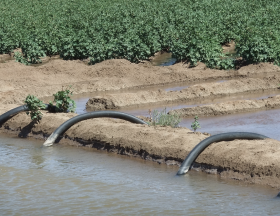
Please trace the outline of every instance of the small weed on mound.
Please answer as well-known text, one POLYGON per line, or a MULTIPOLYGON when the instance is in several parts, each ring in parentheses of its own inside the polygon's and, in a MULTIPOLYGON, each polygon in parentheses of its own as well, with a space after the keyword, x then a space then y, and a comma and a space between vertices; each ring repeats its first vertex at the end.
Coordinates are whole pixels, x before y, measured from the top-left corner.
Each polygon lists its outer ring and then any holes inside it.
POLYGON ((195 116, 194 119, 196 120, 192 123, 191 127, 194 131, 195 133, 197 129, 200 128, 201 128, 199 123, 198 120, 198 116, 195 116))
POLYGON ((54 102, 56 107, 56 112, 75 112, 76 106, 76 105, 75 101, 70 98, 70 94, 71 95, 74 93, 70 90, 71 88, 71 86, 68 86, 70 87, 65 89, 65 90, 59 91, 55 94, 53 95, 54 97, 54 99, 52 103, 50 100, 49 104, 52 106, 54 106, 54 102))
POLYGON ((34 123, 39 123, 42 118, 43 114, 38 110, 43 109, 47 108, 46 107, 46 105, 40 100, 35 96, 33 95, 28 95, 25 100, 24 102, 25 102, 29 110, 25 113, 28 115, 30 114, 31 118, 34 123))
POLYGON ((151 126, 154 126, 159 125, 164 126, 170 126, 173 128, 174 128, 178 127, 180 122, 181 122, 181 118, 179 114, 173 113, 175 114, 167 114, 166 109, 165 107, 165 109, 161 111, 155 110, 151 111, 150 109, 149 112, 151 120, 152 121, 147 123, 151 126))

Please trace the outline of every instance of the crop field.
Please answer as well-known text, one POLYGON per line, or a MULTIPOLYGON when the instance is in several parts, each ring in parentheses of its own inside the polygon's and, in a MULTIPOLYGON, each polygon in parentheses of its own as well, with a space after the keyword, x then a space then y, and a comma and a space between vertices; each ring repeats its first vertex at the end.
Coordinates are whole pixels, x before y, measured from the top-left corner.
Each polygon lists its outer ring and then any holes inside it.
POLYGON ((223 58, 227 54, 222 54, 222 45, 234 39, 236 46, 237 55, 248 63, 265 62, 271 62, 280 65, 280 0, 162 0, 50 0, 46 1, 32 0, 6 0, 0 2, 0 54, 9 53, 16 48, 22 48, 23 58, 32 63, 38 63, 41 57, 46 56, 59 55, 64 59, 82 59, 89 58, 92 64, 108 59, 117 58, 123 58, 133 62, 147 59, 155 53, 162 50, 171 51, 177 61, 186 60, 194 64, 199 61, 205 63, 208 67, 226 69, 234 67, 236 60, 232 58, 223 58))

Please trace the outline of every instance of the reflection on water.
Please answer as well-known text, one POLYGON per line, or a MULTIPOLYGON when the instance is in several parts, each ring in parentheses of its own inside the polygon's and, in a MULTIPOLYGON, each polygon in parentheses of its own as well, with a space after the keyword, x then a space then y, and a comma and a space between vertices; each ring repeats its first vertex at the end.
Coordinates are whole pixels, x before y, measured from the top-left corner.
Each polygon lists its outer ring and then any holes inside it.
POLYGON ((42 147, 42 141, 5 137, 1 135, 0 144, 0 173, 1 177, 0 192, 0 215, 136 215, 261 215, 278 214, 280 209, 279 200, 274 198, 278 192, 274 189, 253 185, 248 185, 236 181, 224 180, 215 175, 210 175, 193 171, 182 177, 175 176, 178 167, 174 166, 159 165, 152 162, 92 150, 58 145, 51 147, 42 147))

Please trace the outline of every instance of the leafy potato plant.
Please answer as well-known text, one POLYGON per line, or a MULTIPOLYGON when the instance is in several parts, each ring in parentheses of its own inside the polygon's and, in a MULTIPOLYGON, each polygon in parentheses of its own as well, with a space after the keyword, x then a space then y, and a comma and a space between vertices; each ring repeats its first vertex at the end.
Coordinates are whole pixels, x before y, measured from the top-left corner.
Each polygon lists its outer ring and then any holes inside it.
POLYGON ((198 128, 201 128, 199 123, 198 120, 198 116, 195 116, 194 119, 196 121, 192 122, 192 123, 191 127, 194 131, 195 133, 198 128))
POLYGON ((29 111, 26 112, 26 114, 31 116, 31 120, 35 123, 39 123, 42 118, 43 114, 38 110, 45 109, 46 107, 46 105, 40 100, 35 96, 33 95, 28 95, 25 100, 26 106, 28 107, 29 111))
POLYGON ((137 62, 147 59, 155 53, 162 50, 170 50, 178 61, 189 61, 193 66, 199 61, 204 63, 211 68, 229 69, 233 67, 236 61, 232 58, 226 58, 221 51, 222 45, 232 40, 236 42, 238 56, 249 63, 264 62, 273 62, 280 65, 280 21, 279 17, 280 11, 280 0, 269 1, 265 0, 247 0, 243 1, 221 0, 156 0, 152 1, 148 0, 129 1, 125 0, 51 0, 47 1, 31 0, 6 0, 0 2, 0 53, 9 53, 16 48, 22 48, 23 56, 29 63, 40 63, 40 57, 55 55, 59 55, 64 59, 81 59, 90 58, 90 63, 94 64, 108 59, 123 58, 133 62, 137 62))
MULTIPOLYGON (((75 101, 70 98, 70 95, 72 95, 72 91, 70 90, 71 86, 70 87, 60 91, 53 95, 54 97, 54 101, 49 103, 49 106, 50 105, 48 109, 51 111, 60 112, 75 112, 76 106, 76 105, 75 101)), ((28 108, 30 110, 26 112, 26 114, 31 116, 31 120, 35 123, 39 123, 43 116, 42 112, 39 111, 42 109, 46 109, 46 105, 34 95, 28 95, 25 100, 24 102, 28 108)))
POLYGON ((76 105, 75 101, 70 98, 70 94, 71 95, 74 93, 70 90, 71 86, 70 85, 70 87, 65 89, 65 90, 58 91, 57 93, 53 95, 54 97, 54 99, 52 103, 50 100, 49 104, 52 106, 54 106, 54 102, 56 107, 56 112, 75 112, 76 106, 76 105))
POLYGON ((14 55, 15 61, 26 65, 29 65, 28 61, 25 59, 21 53, 22 52, 16 51, 15 50, 14 55))

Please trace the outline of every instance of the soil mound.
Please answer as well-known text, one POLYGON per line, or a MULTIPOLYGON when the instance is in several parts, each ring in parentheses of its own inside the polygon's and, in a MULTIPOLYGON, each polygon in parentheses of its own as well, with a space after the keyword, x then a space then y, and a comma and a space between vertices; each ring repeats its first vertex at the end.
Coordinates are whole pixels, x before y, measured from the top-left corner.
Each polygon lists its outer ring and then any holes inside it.
MULTIPOLYGON (((16 104, 21 105, 28 94, 35 95, 40 98, 51 96, 65 86, 72 86, 75 94, 101 91, 127 89, 138 89, 150 86, 161 86, 172 83, 206 81, 226 79, 236 79, 221 83, 208 83, 193 85, 186 89, 167 92, 162 90, 152 91, 142 90, 136 93, 110 94, 92 98, 87 105, 95 110, 106 109, 116 109, 121 107, 163 102, 167 103, 194 100, 199 98, 220 97, 224 95, 241 94, 245 92, 264 91, 277 88, 280 82, 279 67, 266 63, 246 66, 237 71, 211 70, 200 64, 194 68, 189 68, 186 64, 180 63, 166 67, 156 67, 148 62, 136 64, 120 59, 108 60, 93 66, 86 65, 84 61, 65 61, 56 58, 38 66, 26 66, 13 61, 9 61, 0 64, 0 113, 3 113, 17 106, 16 104)), ((174 164, 179 165, 194 146, 202 140, 209 136, 209 134, 195 133, 186 128, 176 128, 150 127, 143 125, 138 125, 115 119, 95 119, 81 122, 71 127, 60 140, 61 144, 86 146, 155 161, 159 163, 174 164)), ((231 142, 223 142, 212 145, 199 156, 196 161, 204 170, 214 170, 222 176, 269 185, 280 188, 279 174, 280 168, 279 158, 280 148, 279 142, 274 140, 256 141, 236 140, 231 142)), ((5 133, 9 132, 21 137, 31 136, 43 139, 50 135, 58 126, 77 114, 56 114, 44 112, 44 117, 40 124, 32 124, 29 117, 24 113, 18 114, 2 125, 0 130, 5 133)), ((265 101, 240 102, 240 109, 252 109, 259 106, 274 107, 279 106, 279 96, 273 99, 265 101)), ((202 113, 218 113, 231 112, 235 109, 225 109, 221 106, 218 110, 213 108, 201 108, 202 113)), ((223 104, 223 106, 239 106, 239 103, 223 104)), ((5 61, 8 56, 0 56, 5 61)))
MULTIPOLYGON (((149 86, 160 86, 171 83, 192 82, 220 79, 228 79, 238 77, 247 77, 263 73, 264 70, 267 73, 274 73, 279 71, 279 67, 266 63, 258 65, 247 66, 237 71, 211 70, 200 64, 194 68, 188 68, 187 65, 180 63, 166 67, 158 67, 154 66, 149 62, 138 64, 131 63, 127 60, 119 59, 109 60, 90 66, 79 60, 67 61, 56 58, 51 58, 48 62, 34 66, 27 66, 14 61, 14 60, 4 63, 0 63, 0 73, 1 79, 0 84, 0 103, 10 104, 15 103, 21 103, 29 93, 41 98, 51 96, 56 92, 61 90, 62 86, 73 86, 74 94, 101 91, 137 88, 141 88, 149 86)), ((1 59, 6 59, 10 55, 1 55, 1 59)))
POLYGON ((102 97, 100 96, 92 98, 86 103, 86 108, 91 110, 106 109, 106 107, 111 107, 108 109, 117 109, 121 107, 139 106, 145 104, 165 103, 182 102, 191 100, 195 100, 203 98, 216 97, 220 97, 230 95, 238 94, 248 92, 253 92, 269 90, 278 88, 280 81, 280 74, 276 75, 262 79, 258 78, 247 78, 235 80, 231 80, 226 82, 220 83, 210 83, 200 84, 194 85, 182 90, 178 91, 172 91, 166 92, 161 90, 155 91, 140 91, 136 93, 129 93, 109 94, 102 97), (112 103, 115 106, 111 106, 112 103))
POLYGON ((179 109, 168 112, 170 113, 177 113, 181 115, 183 117, 189 117, 199 115, 197 116, 224 115, 245 112, 252 112, 257 110, 266 109, 280 108, 280 95, 278 95, 274 97, 270 97, 266 99, 254 100, 245 100, 229 101, 224 103, 214 104, 207 105, 194 107, 186 108, 179 109))

